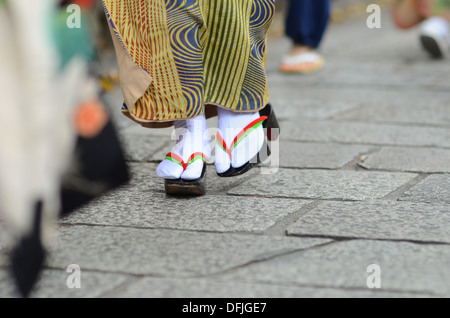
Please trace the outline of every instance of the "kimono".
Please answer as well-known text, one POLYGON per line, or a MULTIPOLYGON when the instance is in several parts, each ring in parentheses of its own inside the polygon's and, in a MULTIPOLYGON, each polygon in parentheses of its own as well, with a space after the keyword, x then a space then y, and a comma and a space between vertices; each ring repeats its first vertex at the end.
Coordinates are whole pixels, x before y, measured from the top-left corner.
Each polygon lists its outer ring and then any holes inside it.
POLYGON ((120 82, 124 98, 122 113, 145 127, 157 128, 171 126, 175 120, 190 119, 204 114, 208 117, 213 116, 216 106, 239 112, 255 112, 265 107, 269 100, 267 80, 265 71, 266 59, 266 38, 274 16, 275 7, 274 0, 103 0, 104 8, 111 32, 119 66, 120 82))

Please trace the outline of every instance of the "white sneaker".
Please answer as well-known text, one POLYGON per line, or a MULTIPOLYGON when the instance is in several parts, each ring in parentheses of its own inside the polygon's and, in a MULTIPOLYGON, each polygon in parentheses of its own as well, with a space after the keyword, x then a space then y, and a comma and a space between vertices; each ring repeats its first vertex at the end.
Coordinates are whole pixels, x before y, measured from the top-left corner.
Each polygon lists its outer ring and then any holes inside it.
POLYGON ((423 48, 434 58, 448 58, 450 55, 450 23, 445 19, 441 17, 434 16, 422 22, 420 30, 420 40, 423 48))

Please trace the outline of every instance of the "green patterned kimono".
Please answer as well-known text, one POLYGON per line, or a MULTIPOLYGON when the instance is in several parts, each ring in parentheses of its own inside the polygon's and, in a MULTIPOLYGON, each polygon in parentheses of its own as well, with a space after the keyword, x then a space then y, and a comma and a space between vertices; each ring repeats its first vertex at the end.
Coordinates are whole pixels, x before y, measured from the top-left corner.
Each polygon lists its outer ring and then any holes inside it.
POLYGON ((266 56, 266 37, 274 16, 274 0, 104 0, 103 3, 115 44, 121 75, 121 84, 125 99, 123 113, 144 126, 159 127, 155 124, 196 117, 205 112, 205 105, 217 106, 240 112, 258 111, 268 103, 269 97, 265 70, 266 56))

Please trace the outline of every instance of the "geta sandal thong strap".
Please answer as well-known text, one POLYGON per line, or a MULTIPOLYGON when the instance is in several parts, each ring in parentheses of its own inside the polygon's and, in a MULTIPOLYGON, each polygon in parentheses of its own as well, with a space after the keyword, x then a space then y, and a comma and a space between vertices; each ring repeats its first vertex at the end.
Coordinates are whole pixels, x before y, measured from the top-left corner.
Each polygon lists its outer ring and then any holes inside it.
POLYGON ((201 159, 204 162, 206 162, 206 158, 204 154, 200 152, 196 152, 191 155, 186 162, 178 155, 174 153, 171 152, 166 155, 165 159, 169 160, 173 162, 182 166, 184 171, 186 170, 188 166, 196 161, 201 159))
POLYGON ((236 148, 239 143, 249 134, 263 124, 263 122, 269 117, 265 116, 261 116, 250 123, 243 129, 241 131, 234 139, 233 142, 229 148, 228 147, 225 141, 219 132, 217 132, 216 138, 216 142, 220 147, 223 151, 227 153, 231 160, 232 156, 232 152, 234 148, 236 148))

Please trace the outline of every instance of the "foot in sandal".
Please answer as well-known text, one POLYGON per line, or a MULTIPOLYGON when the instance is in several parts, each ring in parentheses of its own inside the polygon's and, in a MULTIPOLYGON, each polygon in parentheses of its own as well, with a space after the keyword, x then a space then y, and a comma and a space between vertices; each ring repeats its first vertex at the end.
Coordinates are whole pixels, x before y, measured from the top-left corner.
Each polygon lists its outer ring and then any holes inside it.
POLYGON ((291 73, 308 73, 316 71, 320 69, 324 64, 324 60, 322 56, 315 50, 306 46, 296 45, 292 50, 289 55, 285 56, 282 61, 280 68, 280 72, 291 73))

